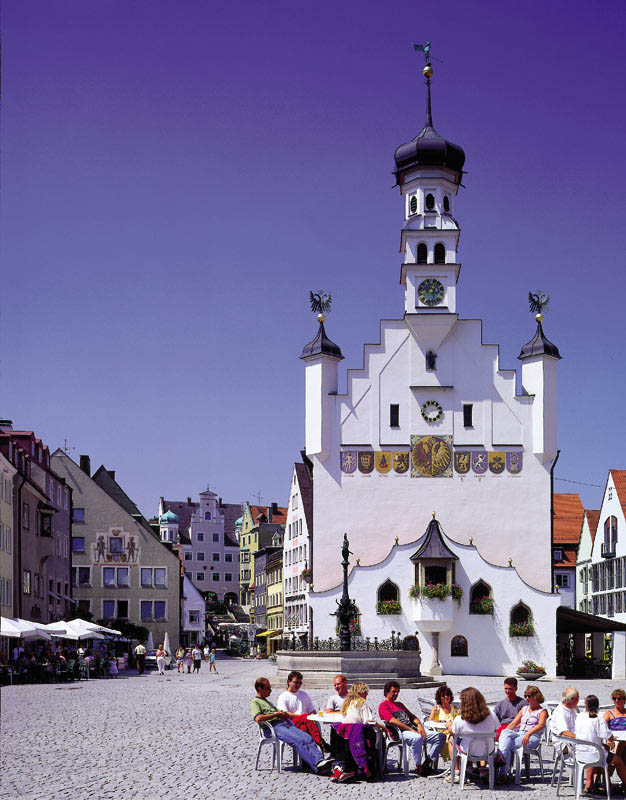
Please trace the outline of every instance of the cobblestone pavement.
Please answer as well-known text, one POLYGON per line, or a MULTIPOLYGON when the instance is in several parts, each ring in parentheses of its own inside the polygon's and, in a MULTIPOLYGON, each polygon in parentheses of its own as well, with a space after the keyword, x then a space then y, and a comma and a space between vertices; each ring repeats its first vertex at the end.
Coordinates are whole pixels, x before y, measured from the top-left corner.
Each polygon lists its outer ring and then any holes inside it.
MULTIPOLYGON (((211 798, 215 800, 235 800, 240 797, 280 800, 298 800, 304 796, 318 800, 350 798, 435 798, 461 795, 460 790, 436 778, 404 777, 392 771, 383 783, 337 785, 322 777, 288 770, 280 775, 270 769, 269 748, 264 748, 263 769, 254 770, 258 735, 248 711, 255 677, 264 674, 272 679, 276 667, 266 662, 241 661, 218 655, 218 675, 210 675, 206 664, 199 675, 179 675, 173 670, 163 678, 154 673, 78 683, 5 687, 1 693, 1 714, 0 798, 32 800, 98 800, 127 798, 135 800, 211 798)), ((470 784, 464 791, 474 798, 496 795, 502 800, 522 794, 532 800, 555 795, 555 791, 533 775, 531 784, 493 790, 470 784)), ((502 678, 451 676, 445 678, 456 694, 466 685, 478 686, 490 702, 502 698, 502 678)), ((582 696, 593 691, 606 704, 613 686, 609 680, 576 682, 582 696)), ((547 700, 559 700, 565 681, 540 682, 547 700)), ((420 692, 403 689, 401 699, 411 708, 420 692)), ((322 706, 332 687, 327 691, 310 691, 316 706, 322 706)), ((369 698, 376 707, 383 693, 375 689, 369 698)), ((573 791, 566 787, 560 795, 573 799, 573 791)), ((281 689, 274 680, 273 700, 281 689)), ((543 750, 551 763, 551 747, 543 750)))

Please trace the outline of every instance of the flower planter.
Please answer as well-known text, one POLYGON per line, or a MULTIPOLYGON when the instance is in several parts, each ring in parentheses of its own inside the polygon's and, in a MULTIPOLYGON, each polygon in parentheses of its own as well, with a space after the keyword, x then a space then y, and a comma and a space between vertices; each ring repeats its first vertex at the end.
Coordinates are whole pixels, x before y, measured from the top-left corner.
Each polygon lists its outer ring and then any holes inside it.
POLYGON ((539 672, 516 672, 517 676, 521 679, 528 681, 535 681, 544 676, 545 673, 539 672))

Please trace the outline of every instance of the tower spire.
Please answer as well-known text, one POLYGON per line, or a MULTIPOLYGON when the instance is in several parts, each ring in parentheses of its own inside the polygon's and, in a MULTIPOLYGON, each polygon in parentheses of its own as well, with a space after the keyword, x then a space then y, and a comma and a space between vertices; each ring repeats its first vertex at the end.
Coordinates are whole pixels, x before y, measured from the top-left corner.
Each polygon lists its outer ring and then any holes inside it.
POLYGON ((424 74, 426 75, 427 95, 426 127, 433 127, 431 105, 431 82, 430 75, 432 75, 432 68, 429 64, 424 69, 424 74), (430 72, 428 73, 426 72, 427 68, 430 72))

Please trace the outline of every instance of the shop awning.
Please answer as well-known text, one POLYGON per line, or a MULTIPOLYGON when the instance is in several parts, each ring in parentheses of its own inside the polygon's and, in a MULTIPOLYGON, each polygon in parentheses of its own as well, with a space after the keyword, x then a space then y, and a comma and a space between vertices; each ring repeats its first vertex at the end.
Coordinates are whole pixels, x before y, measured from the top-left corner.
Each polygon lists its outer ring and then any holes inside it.
POLYGON ((587 634, 595 632, 608 633, 619 631, 626 631, 626 624, 615 621, 617 620, 585 613, 561 605, 557 610, 557 622, 556 627, 557 633, 583 633, 587 634))
POLYGON ((271 637, 271 636, 276 634, 280 631, 276 630, 269 630, 262 633, 255 634, 257 638, 260 638, 271 637))

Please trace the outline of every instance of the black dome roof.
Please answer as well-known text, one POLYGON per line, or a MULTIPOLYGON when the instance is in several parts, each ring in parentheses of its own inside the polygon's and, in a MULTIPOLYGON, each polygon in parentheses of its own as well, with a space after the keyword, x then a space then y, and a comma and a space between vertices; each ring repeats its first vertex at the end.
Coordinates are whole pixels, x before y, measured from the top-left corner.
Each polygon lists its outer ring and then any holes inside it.
POLYGON ((557 346, 549 340, 548 340, 543 331, 542 323, 539 319, 537 322, 537 329, 534 337, 527 343, 523 345, 518 359, 521 360, 538 355, 546 355, 557 359, 561 359, 561 355, 557 346))
POLYGON ((316 336, 312 341, 306 344, 300 357, 301 359, 317 355, 328 355, 342 361, 343 358, 340 347, 329 339, 326 334, 323 322, 320 320, 319 328, 316 336))
POLYGON ((465 153, 461 147, 445 139, 433 127, 431 108, 431 87, 430 78, 427 76, 427 105, 426 124, 416 137, 398 147, 395 152, 394 157, 396 168, 395 172, 397 183, 401 184, 400 175, 403 171, 420 166, 437 166, 446 167, 459 173, 457 180, 459 182, 465 160, 465 153))

